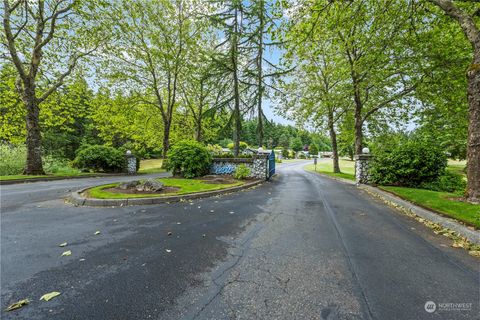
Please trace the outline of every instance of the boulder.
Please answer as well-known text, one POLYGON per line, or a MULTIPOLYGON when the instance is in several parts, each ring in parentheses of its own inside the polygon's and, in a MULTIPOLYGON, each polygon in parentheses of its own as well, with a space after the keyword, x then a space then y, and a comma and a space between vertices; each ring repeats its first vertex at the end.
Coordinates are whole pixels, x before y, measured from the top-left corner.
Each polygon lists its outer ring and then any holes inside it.
POLYGON ((161 191, 164 187, 163 183, 154 179, 147 179, 141 183, 137 185, 136 185, 135 189, 140 192, 154 192, 161 191))
POLYGON ((124 190, 135 189, 139 184, 140 186, 140 181, 136 180, 133 181, 122 183, 117 187, 120 189, 124 190))

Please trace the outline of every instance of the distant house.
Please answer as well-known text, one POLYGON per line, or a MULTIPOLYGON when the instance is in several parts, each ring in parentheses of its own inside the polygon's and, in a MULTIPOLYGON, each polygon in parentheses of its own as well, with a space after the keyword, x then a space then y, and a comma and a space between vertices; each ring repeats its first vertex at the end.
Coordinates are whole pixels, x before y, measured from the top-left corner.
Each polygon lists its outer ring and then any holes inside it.
POLYGON ((320 157, 325 158, 329 158, 333 157, 333 152, 329 151, 321 151, 323 152, 319 152, 320 157))

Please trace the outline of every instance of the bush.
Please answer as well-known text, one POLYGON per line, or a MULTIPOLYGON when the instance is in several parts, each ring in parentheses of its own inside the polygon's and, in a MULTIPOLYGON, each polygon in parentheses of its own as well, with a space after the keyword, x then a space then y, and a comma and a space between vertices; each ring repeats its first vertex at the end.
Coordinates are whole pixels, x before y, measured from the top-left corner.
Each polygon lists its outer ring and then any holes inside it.
POLYGON ((4 144, 0 144, 0 175, 15 175, 22 174, 26 161, 26 147, 23 145, 12 146, 4 144))
POLYGON ((447 164, 447 159, 446 155, 440 147, 426 140, 405 137, 394 144, 384 144, 377 147, 374 152, 375 157, 372 163, 371 172, 372 181, 377 184, 386 185, 394 185, 412 187, 417 187, 424 183, 432 182, 444 175, 447 164))
POLYGON ((208 144, 207 146, 207 150, 213 155, 216 157, 223 154, 223 149, 220 145, 214 144, 208 144))
POLYGON ((96 172, 121 172, 125 167, 125 157, 122 151, 108 146, 100 145, 84 146, 77 152, 77 156, 72 163, 73 166, 84 171, 88 171, 92 170, 96 172))
POLYGON ((186 178, 192 178, 203 175, 208 173, 212 160, 212 156, 205 146, 198 142, 190 140, 181 141, 172 146, 168 153, 166 166, 167 170, 171 170, 174 175, 180 175, 186 178))
POLYGON ((236 179, 243 179, 247 178, 250 174, 251 171, 250 170, 246 165, 242 164, 238 166, 237 166, 233 176, 236 179))
POLYGON ((78 174, 79 170, 71 167, 69 164, 69 160, 64 158, 59 157, 55 157, 51 155, 45 155, 42 160, 44 170, 46 173, 50 173, 60 175, 67 175, 78 174))
POLYGON ((419 185, 420 188, 425 189, 436 191, 448 192, 453 193, 461 193, 465 192, 466 186, 466 182, 463 178, 463 176, 457 173, 446 171, 443 175, 439 177, 435 180, 431 182, 424 182, 419 185))
POLYGON ((275 163, 282 163, 282 160, 277 158, 275 159, 275 163))
POLYGON ((251 154, 240 154, 236 157, 235 157, 233 153, 221 153, 223 154, 214 155, 214 158, 252 158, 254 156, 251 154))
MULTIPOLYGON (((248 144, 246 142, 240 141, 239 144, 239 152, 241 152, 247 148, 248 148, 248 144)), ((234 143, 232 142, 227 145, 227 149, 228 148, 231 150, 235 149, 234 148, 234 143)))
POLYGON ((298 157, 300 159, 306 159, 306 157, 304 153, 300 153, 298 157))

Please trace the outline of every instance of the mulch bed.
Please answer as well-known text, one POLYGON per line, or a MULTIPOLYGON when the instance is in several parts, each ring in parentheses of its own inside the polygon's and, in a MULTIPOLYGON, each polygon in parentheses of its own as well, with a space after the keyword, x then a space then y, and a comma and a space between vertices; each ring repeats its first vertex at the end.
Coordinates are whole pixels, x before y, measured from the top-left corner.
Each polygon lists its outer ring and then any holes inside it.
POLYGON ((209 184, 232 184, 238 182, 232 176, 228 175, 208 175, 200 178, 198 179, 204 181, 204 183, 209 184))

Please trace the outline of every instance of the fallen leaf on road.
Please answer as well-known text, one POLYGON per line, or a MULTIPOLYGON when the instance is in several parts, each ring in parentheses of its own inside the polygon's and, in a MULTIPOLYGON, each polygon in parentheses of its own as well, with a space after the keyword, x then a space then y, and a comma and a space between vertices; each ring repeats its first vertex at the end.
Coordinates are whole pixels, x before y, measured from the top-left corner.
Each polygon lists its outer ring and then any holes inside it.
POLYGON ((59 247, 63 247, 67 246, 67 242, 63 242, 65 243, 61 243, 59 246, 59 247))
POLYGON ((60 295, 62 293, 54 291, 49 293, 48 293, 41 296, 40 300, 48 301, 60 295))
POLYGON ((82 262, 86 260, 83 258, 78 260, 82 262))
POLYGON ((213 211, 215 210, 210 210, 211 213, 215 212, 213 211))
POLYGON ((61 256, 69 256, 73 253, 69 250, 64 252, 63 252, 61 256))
POLYGON ((93 234, 95 235, 99 235, 100 233, 100 231, 97 231, 93 234))
POLYGON ((29 304, 29 300, 27 299, 22 299, 24 300, 19 300, 19 301, 8 306, 5 310, 6 311, 12 311, 21 308, 26 305, 29 304))
POLYGON ((174 233, 171 232, 168 232, 167 235, 170 236, 174 233))
POLYGON ((206 235, 207 234, 202 234, 202 238, 203 236, 205 239, 206 235))
POLYGON ((478 257, 480 258, 480 251, 476 250, 473 250, 469 251, 469 253, 471 256, 478 257))
POLYGON ((179 225, 182 223, 180 222, 175 223, 178 225, 179 225))
POLYGON ((171 250, 170 249, 166 249, 167 254, 168 253, 171 253, 171 250))

